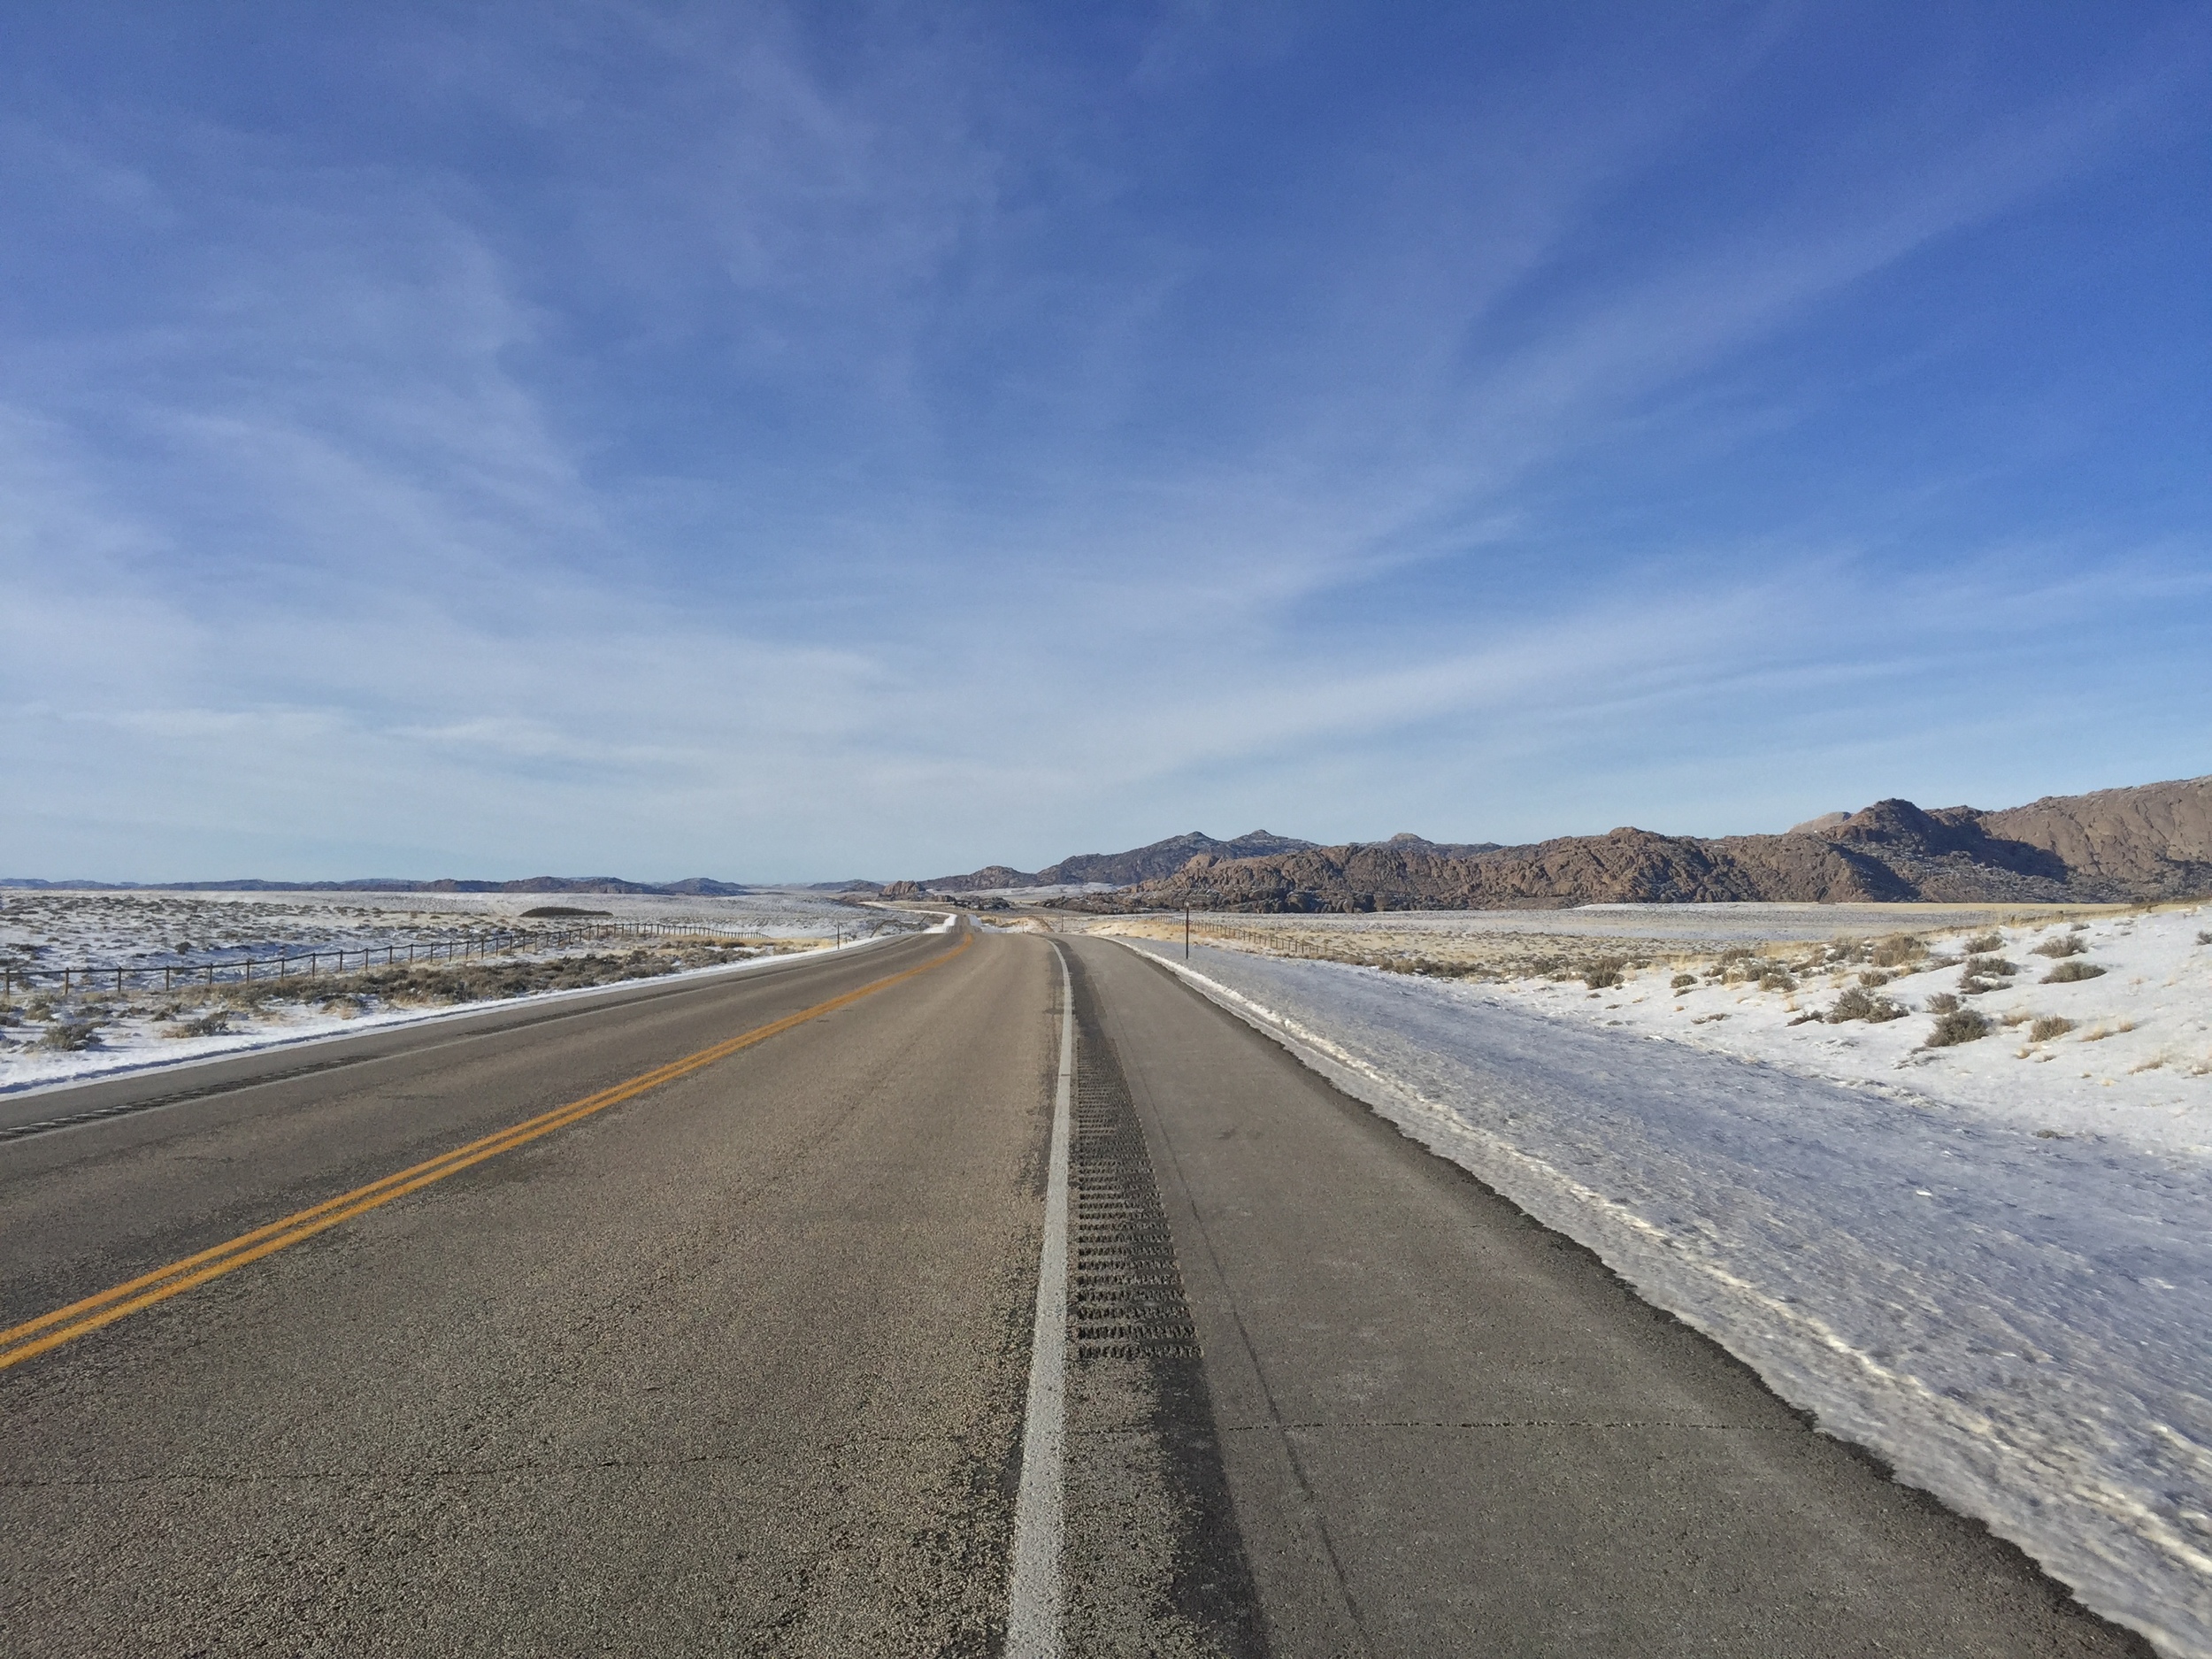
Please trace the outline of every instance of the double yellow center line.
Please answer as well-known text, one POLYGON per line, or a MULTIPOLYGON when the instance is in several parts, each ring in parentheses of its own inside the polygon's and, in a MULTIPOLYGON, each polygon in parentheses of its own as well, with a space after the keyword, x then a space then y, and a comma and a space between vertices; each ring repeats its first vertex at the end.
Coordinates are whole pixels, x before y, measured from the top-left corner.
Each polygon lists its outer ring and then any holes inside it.
POLYGON ((971 947, 972 933, 951 951, 522 1122, 110 1288, 0 1333, 1 1371, 312 1236, 426 1186, 654 1089, 949 961, 971 947))

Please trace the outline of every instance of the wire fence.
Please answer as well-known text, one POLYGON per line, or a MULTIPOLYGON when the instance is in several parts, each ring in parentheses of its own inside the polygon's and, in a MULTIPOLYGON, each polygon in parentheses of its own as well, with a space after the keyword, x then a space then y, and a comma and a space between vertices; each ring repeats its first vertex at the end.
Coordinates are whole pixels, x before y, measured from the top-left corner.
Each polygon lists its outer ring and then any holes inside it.
POLYGON ((703 923, 608 920, 538 929, 520 929, 371 946, 328 947, 265 956, 164 964, 50 966, 13 964, 0 964, 0 995, 12 997, 17 987, 58 987, 65 997, 75 991, 151 989, 157 982, 165 993, 180 986, 219 984, 271 979, 359 972, 373 967, 460 960, 522 949, 543 950, 609 939, 687 938, 708 942, 739 942, 739 937, 703 923))

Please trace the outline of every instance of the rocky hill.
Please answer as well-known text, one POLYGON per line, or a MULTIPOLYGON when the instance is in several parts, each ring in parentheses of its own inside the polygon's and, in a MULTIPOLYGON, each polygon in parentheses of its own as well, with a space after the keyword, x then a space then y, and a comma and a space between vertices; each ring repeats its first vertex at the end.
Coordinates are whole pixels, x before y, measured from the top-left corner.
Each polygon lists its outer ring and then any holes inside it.
POLYGON ((2132 901, 2212 894, 2212 777, 2048 799, 1995 812, 1962 806, 1927 811, 1904 800, 1886 800, 1852 814, 1831 814, 1786 833, 1706 839, 1671 836, 1633 828, 1509 848, 1442 847, 1414 838, 1237 857, 1201 851, 1171 873, 1139 881, 1115 892, 1056 900, 1066 907, 1114 912, 1196 905, 1215 910, 1333 911, 1417 909, 1538 908, 1608 902, 1926 901, 1948 902, 2132 901))
POLYGON ((936 878, 910 884, 912 891, 958 894, 999 889, 1100 883, 1124 886, 1169 876, 1196 856, 1238 858, 1293 853, 1314 848, 1314 843, 1258 830, 1223 841, 1194 831, 1122 853, 1077 855, 1035 872, 1025 872, 1002 865, 991 865, 965 874, 936 878))

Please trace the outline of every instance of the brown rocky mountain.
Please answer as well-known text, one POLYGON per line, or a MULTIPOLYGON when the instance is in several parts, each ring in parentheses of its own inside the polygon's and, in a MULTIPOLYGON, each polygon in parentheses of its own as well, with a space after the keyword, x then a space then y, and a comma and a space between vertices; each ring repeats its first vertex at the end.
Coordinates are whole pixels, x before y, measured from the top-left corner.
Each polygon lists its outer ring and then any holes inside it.
POLYGON ((2046 797, 2027 805, 1982 815, 1982 826, 1991 834, 2047 850, 2072 873, 2075 879, 2105 883, 2131 897, 2178 897, 2212 891, 2212 778, 2201 778, 2062 797, 2046 797))
POLYGON ((1411 837, 1240 858, 1199 853, 1174 872, 1108 893, 1055 901, 1069 908, 1115 911, 1196 906, 1245 910, 1355 911, 1410 909, 1545 908, 1604 902, 1924 901, 1939 902, 2125 901, 2212 894, 2212 777, 2047 799, 1997 812, 1958 806, 1926 811, 1904 800, 1885 800, 1852 815, 1830 814, 1786 833, 1704 839, 1671 836, 1633 828, 1512 848, 1448 849, 1411 837))
POLYGON ((1035 872, 1025 872, 1002 865, 992 865, 966 874, 937 878, 912 884, 917 890, 956 894, 998 889, 1102 882, 1123 886, 1171 875, 1197 856, 1237 858, 1297 852, 1313 848, 1316 844, 1258 830, 1223 841, 1194 831, 1122 853, 1077 855, 1035 872))

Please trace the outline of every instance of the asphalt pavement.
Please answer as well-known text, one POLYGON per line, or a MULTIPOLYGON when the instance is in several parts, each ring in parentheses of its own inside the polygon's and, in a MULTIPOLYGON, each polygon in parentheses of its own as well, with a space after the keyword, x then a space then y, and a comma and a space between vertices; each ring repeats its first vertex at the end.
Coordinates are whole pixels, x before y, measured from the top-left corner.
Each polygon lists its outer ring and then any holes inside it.
POLYGON ((1338 1094, 1283 1052, 1121 946, 958 932, 804 960, 767 972, 638 987, 0 1102, 0 1650, 14 1654, 987 1654, 1002 1651, 1063 1013, 1058 950, 1071 962, 1077 1054, 1071 1154, 1062 1645, 1069 1655, 2090 1655, 2139 1653, 2008 1548, 1812 1430, 1715 1347, 1638 1302, 1599 1264, 1338 1094))

